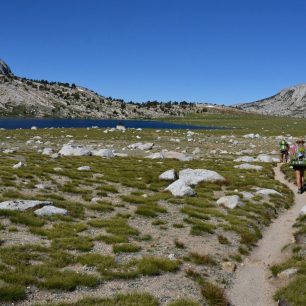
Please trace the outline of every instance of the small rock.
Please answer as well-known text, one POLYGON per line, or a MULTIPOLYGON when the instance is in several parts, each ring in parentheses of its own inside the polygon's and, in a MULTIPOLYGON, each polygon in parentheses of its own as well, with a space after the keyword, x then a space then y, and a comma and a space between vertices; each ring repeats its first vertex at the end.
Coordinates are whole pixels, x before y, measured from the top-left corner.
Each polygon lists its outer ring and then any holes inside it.
POLYGON ((129 150, 130 149, 134 149, 145 150, 145 151, 147 150, 151 150, 153 148, 154 144, 152 143, 144 143, 138 142, 140 143, 136 143, 128 145, 129 150))
POLYGON ((69 144, 64 144, 60 151, 59 152, 60 155, 67 156, 87 156, 91 155, 91 151, 85 147, 73 146, 75 145, 69 144))
POLYGON ((13 164, 13 169, 17 169, 23 167, 24 165, 24 163, 22 162, 20 162, 18 163, 14 165, 13 164))
POLYGON ((25 211, 25 210, 39 206, 53 205, 51 204, 53 203, 48 201, 28 200, 8 200, 10 201, 5 201, 0 203, 0 209, 11 210, 25 211))
POLYGON ((177 175, 174 169, 170 169, 172 170, 168 170, 162 173, 159 177, 159 179, 164 180, 176 180, 177 176, 177 175))
POLYGON ((243 164, 234 166, 234 168, 245 170, 254 170, 259 171, 263 169, 263 167, 262 166, 247 164, 249 163, 245 163, 243 164))
POLYGON ((252 157, 248 156, 244 156, 240 157, 234 160, 234 162, 241 162, 250 163, 255 161, 256 160, 252 157))
POLYGON ((277 274, 277 277, 281 279, 289 279, 295 275, 298 271, 298 269, 296 268, 291 268, 284 270, 277 274))
POLYGON ((303 206, 300 212, 300 216, 302 216, 306 215, 306 205, 304 206, 303 206))
POLYGON ((230 273, 236 272, 234 271, 237 269, 237 265, 233 262, 227 261, 225 262, 223 262, 222 265, 222 269, 227 272, 230 273))
POLYGON ((224 196, 217 200, 217 205, 221 205, 227 208, 232 209, 236 208, 237 206, 241 206, 242 204, 241 200, 240 202, 240 197, 236 195, 231 195, 233 196, 224 196))
POLYGON ((273 189, 258 189, 256 192, 256 194, 265 195, 269 195, 273 194, 277 195, 281 195, 282 194, 273 189))
POLYGON ((68 213, 66 209, 58 208, 52 205, 48 205, 50 206, 45 206, 39 209, 34 211, 34 215, 35 214, 38 216, 49 216, 57 214, 58 215, 66 215, 68 213))
POLYGON ((174 182, 165 189, 166 190, 171 192, 172 194, 172 195, 181 197, 186 196, 191 196, 195 195, 195 193, 193 189, 187 185, 186 184, 185 182, 179 179, 180 180, 178 180, 174 182))
POLYGON ((114 153, 113 150, 109 149, 102 149, 94 151, 91 153, 95 156, 98 156, 108 158, 114 157, 114 153))
POLYGON ((90 171, 91 169, 91 167, 89 166, 80 166, 82 167, 78 167, 77 170, 80 171, 90 171))

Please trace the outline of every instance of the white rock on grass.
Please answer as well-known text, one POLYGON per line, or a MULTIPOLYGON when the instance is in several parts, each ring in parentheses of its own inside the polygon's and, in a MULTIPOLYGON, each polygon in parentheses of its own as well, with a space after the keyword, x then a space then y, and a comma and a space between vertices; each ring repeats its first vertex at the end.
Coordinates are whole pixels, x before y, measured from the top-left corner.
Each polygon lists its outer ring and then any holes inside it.
POLYGON ((0 209, 9 210, 25 211, 25 210, 39 206, 53 205, 52 204, 52 202, 48 201, 28 200, 8 200, 10 201, 5 201, 0 203, 0 209))
POLYGON ((39 184, 37 184, 36 183, 35 188, 40 189, 47 189, 47 186, 41 183, 39 184))
POLYGON ((115 157, 128 157, 128 154, 126 153, 117 153, 115 152, 113 153, 115 157))
POLYGON ((298 269, 296 268, 290 268, 285 270, 284 270, 277 274, 277 277, 281 279, 288 279, 292 278, 296 273, 297 275, 298 269))
POLYGON ((302 216, 306 215, 306 205, 304 206, 303 206, 300 212, 300 216, 302 216))
POLYGON ((256 138, 260 138, 260 135, 258 134, 251 133, 249 134, 243 135, 244 138, 248 138, 252 139, 256 138))
POLYGON ((14 149, 6 149, 2 152, 5 154, 11 154, 16 152, 16 150, 14 149))
POLYGON ((18 169, 26 165, 22 162, 20 162, 18 163, 14 165, 13 164, 13 169, 18 169))
POLYGON ((78 167, 77 170, 80 171, 90 171, 91 169, 91 167, 89 166, 80 166, 82 167, 78 167))
POLYGON ((203 169, 192 169, 188 168, 188 169, 181 170, 179 173, 179 179, 183 181, 188 185, 195 185, 201 182, 210 182, 223 181, 226 179, 225 178, 221 176, 221 175, 214 171, 203 169))
POLYGON ((232 209, 236 208, 237 206, 241 206, 242 204, 241 200, 240 202, 240 197, 236 195, 231 195, 233 196, 224 196, 217 200, 217 205, 223 206, 227 208, 232 209))
POLYGON ((254 170, 258 171, 263 169, 263 167, 262 166, 247 164, 249 163, 245 163, 243 164, 234 166, 234 168, 246 170, 254 170))
POLYGON ((250 192, 243 191, 242 193, 241 191, 241 195, 242 195, 244 199, 249 200, 253 198, 254 196, 255 195, 250 192))
POLYGON ((91 155, 91 151, 85 147, 76 146, 71 144, 64 144, 59 152, 60 155, 67 156, 87 156, 91 155))
POLYGON ((171 159, 176 159, 182 161, 189 161, 193 159, 192 157, 187 156, 183 153, 174 151, 162 151, 162 154, 164 158, 171 159))
POLYGON ((192 152, 193 155, 200 154, 201 152, 200 148, 196 147, 192 152))
POLYGON ((130 149, 134 149, 145 150, 145 151, 147 150, 151 150, 153 148, 154 144, 152 143, 146 143, 138 142, 140 143, 136 143, 128 145, 129 150, 130 149))
POLYGON ((234 160, 234 162, 241 162, 250 163, 255 161, 255 158, 248 156, 243 156, 241 157, 240 157, 234 160))
POLYGON ((44 148, 42 152, 43 155, 49 155, 49 156, 53 154, 53 149, 51 148, 44 148))
POLYGON ((101 150, 96 150, 91 153, 95 156, 97 156, 107 158, 109 158, 114 157, 114 153, 113 150, 109 149, 99 149, 101 150))
POLYGON ((273 157, 271 155, 263 154, 259 154, 256 159, 256 161, 268 163, 277 162, 279 162, 279 158, 273 157))
POLYGON ((176 180, 177 176, 175 170, 173 169, 169 170, 168 170, 162 173, 159 177, 160 180, 176 180))
POLYGON ((34 211, 34 215, 35 214, 38 216, 43 216, 60 215, 67 215, 67 213, 68 213, 66 209, 56 207, 52 205, 48 205, 50 206, 45 206, 39 209, 34 211))
POLYGON ((173 194, 171 195, 183 197, 184 196, 191 196, 195 195, 195 194, 194 190, 183 181, 179 179, 168 186, 165 190, 169 191, 173 194))
POLYGON ((258 189, 256 192, 256 194, 263 195, 280 195, 282 194, 273 189, 268 189, 264 188, 262 189, 258 189))
POLYGON ((150 154, 149 156, 146 156, 146 158, 151 159, 163 159, 164 157, 162 153, 161 152, 157 152, 157 153, 150 154))

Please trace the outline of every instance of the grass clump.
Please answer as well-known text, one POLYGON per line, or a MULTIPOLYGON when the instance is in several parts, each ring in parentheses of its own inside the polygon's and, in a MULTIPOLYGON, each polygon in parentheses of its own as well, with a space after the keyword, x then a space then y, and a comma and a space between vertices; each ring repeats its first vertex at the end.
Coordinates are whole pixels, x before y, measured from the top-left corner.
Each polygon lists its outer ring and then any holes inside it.
POLYGON ((95 240, 102 241, 107 244, 123 243, 127 243, 129 238, 123 235, 101 235, 97 237, 96 236, 95 240))
POLYGON ((1 287, 0 288, 0 301, 5 302, 13 302, 23 300, 26 298, 26 294, 25 287, 20 285, 5 285, 1 287))
POLYGON ((183 249, 185 248, 185 246, 183 242, 182 242, 177 239, 176 240, 175 238, 174 243, 176 247, 176 248, 183 249))
POLYGON ((127 235, 125 236, 132 235, 137 235, 139 234, 138 230, 129 226, 126 219, 125 218, 117 217, 113 217, 115 218, 107 219, 103 219, 89 220, 88 224, 94 227, 102 228, 106 228, 106 231, 111 234, 118 235, 127 235))
POLYGON ((53 240, 51 246, 55 249, 75 250, 84 251, 90 251, 94 245, 90 237, 77 236, 77 237, 60 238, 56 239, 53 240))
POLYGON ((288 302, 295 306, 302 306, 306 305, 306 285, 305 287, 306 279, 306 275, 301 275, 303 276, 297 276, 289 285, 284 288, 279 289, 276 293, 274 297, 276 301, 282 298, 286 299, 288 302))
POLYGON ((84 298, 76 302, 71 303, 67 302, 56 304, 50 304, 53 306, 158 306, 159 304, 158 300, 151 295, 147 293, 130 293, 126 294, 119 294, 114 297, 106 298, 84 298))
POLYGON ((113 252, 117 254, 120 253, 128 253, 137 252, 141 250, 141 247, 134 244, 128 243, 125 243, 121 244, 117 244, 113 245, 113 252))
POLYGON ((216 285, 207 281, 198 273, 192 270, 188 270, 186 273, 188 277, 192 278, 195 281, 200 285, 202 295, 210 306, 226 306, 229 304, 226 297, 224 290, 216 285))
POLYGON ((183 299, 179 299, 169 303, 169 304, 166 305, 168 306, 200 306, 200 304, 196 302, 189 299, 181 298, 183 299))
POLYGON ((211 257, 213 256, 201 254, 195 252, 191 252, 189 255, 190 260, 194 263, 200 265, 209 265, 213 266, 217 265, 217 262, 211 257))
POLYGON ((160 272, 172 272, 177 271, 180 265, 180 262, 176 260, 171 260, 164 258, 147 256, 138 261, 136 265, 138 273, 139 273, 143 275, 158 275, 162 273, 160 272))
POLYGON ((83 274, 76 273, 71 271, 65 271, 63 272, 59 272, 54 275, 51 275, 45 279, 46 280, 42 283, 42 287, 48 289, 58 289, 67 291, 71 291, 75 290, 77 286, 95 287, 99 282, 98 278, 95 276, 83 274))

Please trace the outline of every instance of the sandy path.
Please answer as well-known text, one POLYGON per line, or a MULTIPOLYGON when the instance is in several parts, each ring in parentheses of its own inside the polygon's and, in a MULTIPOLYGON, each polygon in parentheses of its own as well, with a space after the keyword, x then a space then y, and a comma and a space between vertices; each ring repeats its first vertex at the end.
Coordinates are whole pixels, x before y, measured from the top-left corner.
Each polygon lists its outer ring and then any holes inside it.
POLYGON ((282 183, 287 185, 295 194, 295 205, 286 211, 269 226, 263 233, 263 238, 259 241, 257 246, 239 269, 236 274, 233 287, 228 291, 228 296, 231 302, 235 306, 269 306, 278 305, 273 300, 273 295, 279 284, 271 280, 271 273, 268 267, 274 264, 282 262, 286 258, 286 254, 282 253, 282 248, 293 240, 293 230, 292 226, 298 216, 301 209, 305 204, 306 200, 306 192, 302 195, 296 194, 297 188, 294 184, 290 183, 285 179, 283 174, 280 170, 280 164, 275 169, 275 178, 282 183))

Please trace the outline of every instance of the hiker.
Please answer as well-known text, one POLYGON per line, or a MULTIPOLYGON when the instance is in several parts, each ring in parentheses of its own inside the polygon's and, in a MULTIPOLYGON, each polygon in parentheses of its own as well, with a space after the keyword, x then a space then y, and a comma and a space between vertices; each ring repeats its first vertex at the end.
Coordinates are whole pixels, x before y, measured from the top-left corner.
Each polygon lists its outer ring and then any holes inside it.
POLYGON ((284 140, 281 140, 279 144, 281 157, 280 160, 283 163, 287 163, 288 159, 288 152, 290 147, 289 146, 289 145, 286 140, 282 139, 284 140))
POLYGON ((304 144, 306 142, 302 139, 298 139, 294 145, 290 148, 291 164, 292 165, 296 175, 296 181, 298 188, 298 193, 302 193, 304 190, 304 174, 306 166, 306 152, 304 144))

